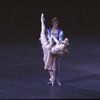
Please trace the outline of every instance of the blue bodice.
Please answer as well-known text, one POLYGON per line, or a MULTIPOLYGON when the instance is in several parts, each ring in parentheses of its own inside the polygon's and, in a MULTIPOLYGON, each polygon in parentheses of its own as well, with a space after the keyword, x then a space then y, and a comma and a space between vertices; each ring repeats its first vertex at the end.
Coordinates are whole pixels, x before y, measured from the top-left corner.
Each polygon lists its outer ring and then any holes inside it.
MULTIPOLYGON (((47 38, 50 43, 50 38, 52 34, 60 43, 63 41, 63 31, 60 29, 58 29, 58 33, 51 33, 52 28, 48 28, 50 29, 47 29, 47 38)), ((52 43, 54 46, 56 44, 54 40, 53 39, 52 43)))

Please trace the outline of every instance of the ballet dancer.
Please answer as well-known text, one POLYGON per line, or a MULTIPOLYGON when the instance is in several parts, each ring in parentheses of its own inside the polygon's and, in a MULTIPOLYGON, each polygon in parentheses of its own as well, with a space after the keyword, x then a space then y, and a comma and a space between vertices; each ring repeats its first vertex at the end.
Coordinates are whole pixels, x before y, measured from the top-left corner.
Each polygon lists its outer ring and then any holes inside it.
MULTIPOLYGON (((53 87, 55 82, 56 77, 55 73, 57 69, 57 63, 56 65, 57 62, 56 61, 58 56, 65 56, 69 54, 67 47, 68 43, 69 45, 68 38, 66 38, 60 42, 52 35, 50 37, 49 42, 46 36, 46 30, 44 22, 45 21, 43 12, 41 15, 41 29, 40 38, 39 39, 42 45, 43 52, 44 58, 43 56, 44 64, 45 64, 44 69, 49 71, 50 75, 50 80, 49 78, 50 82, 47 84, 51 83, 53 87), (52 43, 55 42, 55 45, 52 43)), ((57 84, 60 85, 61 85, 61 82, 58 80, 60 79, 56 80, 57 84)))

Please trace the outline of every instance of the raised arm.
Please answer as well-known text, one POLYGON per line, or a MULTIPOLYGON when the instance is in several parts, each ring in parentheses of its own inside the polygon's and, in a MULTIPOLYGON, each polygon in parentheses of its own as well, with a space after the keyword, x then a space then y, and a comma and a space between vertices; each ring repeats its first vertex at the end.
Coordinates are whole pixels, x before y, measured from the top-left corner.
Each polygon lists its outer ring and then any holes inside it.
POLYGON ((50 42, 51 44, 53 39, 56 43, 57 44, 61 43, 52 35, 51 34, 51 38, 50 42))

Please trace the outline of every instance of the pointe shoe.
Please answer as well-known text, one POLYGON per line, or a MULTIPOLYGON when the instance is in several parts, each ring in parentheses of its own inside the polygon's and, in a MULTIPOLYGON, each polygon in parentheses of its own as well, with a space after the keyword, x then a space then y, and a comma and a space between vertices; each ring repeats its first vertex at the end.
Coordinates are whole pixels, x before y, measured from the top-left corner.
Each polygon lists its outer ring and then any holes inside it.
POLYGON ((54 85, 54 78, 50 78, 49 80, 51 81, 53 87, 54 85))
POLYGON ((44 22, 45 20, 43 12, 41 15, 41 22, 44 22))

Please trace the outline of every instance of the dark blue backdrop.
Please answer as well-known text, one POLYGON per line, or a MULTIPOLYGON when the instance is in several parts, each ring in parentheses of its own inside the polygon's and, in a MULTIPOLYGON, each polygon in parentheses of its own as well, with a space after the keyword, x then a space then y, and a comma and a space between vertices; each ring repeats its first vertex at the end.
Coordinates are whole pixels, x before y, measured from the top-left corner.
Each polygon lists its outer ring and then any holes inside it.
POLYGON ((60 21, 60 28, 63 29, 65 35, 64 36, 69 38, 75 36, 81 36, 85 35, 86 36, 99 35, 99 30, 100 14, 99 16, 100 8, 100 1, 98 0, 0 0, 0 39, 0 43, 6 42, 23 41, 38 40, 40 32, 40 16, 42 12, 44 12, 46 20, 46 27, 51 27, 50 22, 53 16, 54 17, 58 17, 60 21))

